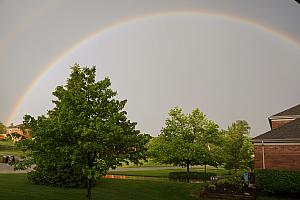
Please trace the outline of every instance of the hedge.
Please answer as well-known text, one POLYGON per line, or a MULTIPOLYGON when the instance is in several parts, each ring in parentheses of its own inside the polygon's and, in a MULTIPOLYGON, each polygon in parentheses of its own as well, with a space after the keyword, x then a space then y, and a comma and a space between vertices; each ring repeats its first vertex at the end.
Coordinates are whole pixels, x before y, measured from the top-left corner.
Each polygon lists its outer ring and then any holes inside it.
POLYGON ((190 173, 184 172, 170 172, 169 174, 169 178, 180 179, 188 179, 186 178, 193 179, 210 180, 210 179, 212 176, 216 176, 216 174, 215 173, 207 172, 206 174, 203 172, 188 172, 190 173))
POLYGON ((300 171, 291 171, 281 170, 261 169, 256 169, 254 173, 255 175, 255 182, 257 187, 266 191, 276 193, 287 193, 285 192, 292 193, 300 193, 300 171))

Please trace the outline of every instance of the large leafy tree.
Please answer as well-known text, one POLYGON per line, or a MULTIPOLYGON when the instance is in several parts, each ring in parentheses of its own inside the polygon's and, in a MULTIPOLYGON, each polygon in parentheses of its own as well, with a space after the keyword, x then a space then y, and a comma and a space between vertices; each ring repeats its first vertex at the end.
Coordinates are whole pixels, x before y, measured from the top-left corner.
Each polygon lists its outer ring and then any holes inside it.
POLYGON ((177 165, 186 167, 188 172, 191 165, 211 165, 216 166, 221 163, 221 157, 218 156, 219 149, 217 145, 219 141, 220 135, 217 124, 212 121, 207 119, 205 115, 198 109, 193 110, 190 114, 184 114, 181 108, 175 107, 169 111, 169 118, 166 120, 165 125, 158 137, 152 139, 147 146, 149 155, 153 156, 158 162, 177 165))
POLYGON ((225 131, 224 154, 224 159, 225 163, 224 167, 229 170, 234 170, 235 172, 239 169, 243 169, 252 168, 253 162, 253 146, 251 142, 251 140, 249 136, 250 132, 250 127, 246 121, 242 120, 239 120, 235 122, 230 126, 229 126, 227 131, 225 131))
POLYGON ((115 99, 117 93, 110 88, 111 83, 108 77, 96 83, 95 77, 96 71, 95 67, 90 68, 86 67, 82 68, 76 64, 71 68, 72 72, 65 86, 58 86, 53 94, 57 99, 53 101, 56 107, 49 111, 47 116, 40 116, 36 118, 27 115, 24 119, 25 126, 31 130, 32 138, 21 142, 22 148, 29 153, 27 159, 21 163, 17 163, 16 166, 29 165, 35 164, 35 169, 30 176, 34 183, 41 184, 75 187, 82 186, 87 187, 87 199, 91 199, 91 189, 95 179, 101 175, 105 174, 109 168, 114 168, 122 162, 126 162, 131 161, 135 163, 139 163, 139 159, 143 158, 144 147, 147 142, 149 137, 140 133, 139 131, 135 129, 136 124, 127 119, 124 109, 127 100, 121 101, 115 99))

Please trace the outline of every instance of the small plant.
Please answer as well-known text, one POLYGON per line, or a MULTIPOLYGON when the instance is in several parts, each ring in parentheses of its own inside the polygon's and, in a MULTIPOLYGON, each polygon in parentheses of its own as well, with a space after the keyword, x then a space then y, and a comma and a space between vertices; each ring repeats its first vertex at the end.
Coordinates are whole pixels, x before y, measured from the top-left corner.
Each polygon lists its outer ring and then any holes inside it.
POLYGON ((216 185, 212 184, 209 184, 207 187, 208 190, 211 191, 216 191, 216 185))
POLYGON ((236 173, 232 175, 225 179, 226 184, 227 183, 235 186, 237 190, 241 191, 244 185, 244 181, 242 176, 240 174, 236 173))
POLYGON ((217 185, 222 185, 230 188, 236 192, 241 192, 244 185, 244 182, 242 176, 238 173, 234 174, 233 174, 222 179, 215 180, 214 183, 217 185))

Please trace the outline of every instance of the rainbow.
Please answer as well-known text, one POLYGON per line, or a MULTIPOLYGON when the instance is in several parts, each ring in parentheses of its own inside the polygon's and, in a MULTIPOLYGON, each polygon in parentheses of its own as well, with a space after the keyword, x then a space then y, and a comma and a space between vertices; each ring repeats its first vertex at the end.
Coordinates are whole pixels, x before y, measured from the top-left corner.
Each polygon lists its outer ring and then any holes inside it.
POLYGON ((208 16, 219 17, 226 20, 240 23, 255 27, 282 39, 290 44, 300 48, 300 42, 299 38, 294 37, 286 32, 282 30, 277 29, 273 27, 255 20, 249 19, 242 16, 234 15, 226 13, 210 11, 208 10, 190 10, 180 10, 163 12, 149 13, 143 15, 137 16, 128 17, 123 19, 119 21, 114 22, 109 25, 91 33, 77 43, 71 47, 60 53, 52 62, 48 64, 40 74, 27 86, 24 92, 14 105, 12 110, 9 115, 5 121, 5 124, 9 124, 17 113, 21 106, 23 101, 27 98, 28 94, 33 90, 34 86, 38 84, 48 73, 49 71, 62 61, 62 60, 84 44, 87 43, 95 38, 113 30, 127 26, 127 25, 155 18, 163 17, 168 16, 208 16))

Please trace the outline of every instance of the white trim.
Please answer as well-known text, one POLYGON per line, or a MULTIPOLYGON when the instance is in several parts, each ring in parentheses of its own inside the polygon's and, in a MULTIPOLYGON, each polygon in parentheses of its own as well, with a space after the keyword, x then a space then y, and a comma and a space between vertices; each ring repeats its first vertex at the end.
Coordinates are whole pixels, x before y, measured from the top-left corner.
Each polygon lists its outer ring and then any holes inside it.
POLYGON ((262 161, 263 169, 265 169, 265 154, 264 147, 264 143, 263 140, 261 144, 262 146, 262 161))
MULTIPOLYGON (((300 142, 298 143, 263 143, 264 146, 277 145, 283 146, 284 145, 290 146, 291 145, 299 145, 300 147, 300 142)), ((255 146, 262 146, 262 143, 254 143, 255 146)))
POLYGON ((265 138, 259 139, 260 138, 256 139, 252 139, 252 142, 255 143, 261 143, 262 139, 264 142, 271 143, 278 143, 276 142, 281 143, 297 143, 299 142, 300 144, 300 138, 291 138, 275 139, 263 139, 265 138))
POLYGON ((278 116, 274 115, 276 116, 272 116, 268 118, 272 120, 273 119, 291 119, 300 118, 300 115, 292 115, 278 116))
POLYGON ((294 118, 281 118, 279 119, 271 119, 272 122, 285 121, 293 121, 296 119, 294 118))

